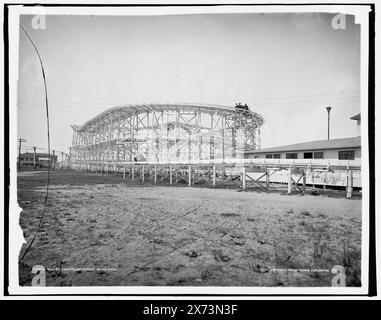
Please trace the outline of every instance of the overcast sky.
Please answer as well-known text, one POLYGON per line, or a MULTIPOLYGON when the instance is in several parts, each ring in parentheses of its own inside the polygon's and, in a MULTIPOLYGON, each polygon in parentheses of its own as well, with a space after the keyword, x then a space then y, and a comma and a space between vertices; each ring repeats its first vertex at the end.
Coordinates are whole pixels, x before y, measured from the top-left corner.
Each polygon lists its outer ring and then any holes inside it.
MULTIPOLYGON (((236 102, 248 103, 250 109, 264 116, 261 139, 263 148, 327 138, 327 119, 326 106, 331 106, 331 139, 356 136, 356 123, 350 117, 360 112, 360 26, 355 24, 352 16, 346 16, 346 30, 336 30, 331 27, 332 14, 206 14, 197 15, 120 17, 88 16, 46 16, 46 30, 34 30, 31 26, 31 16, 22 16, 20 22, 33 39, 41 54, 46 71, 51 125, 51 148, 67 152, 72 140, 72 124, 81 124, 108 108, 122 104, 161 102, 165 103, 184 102, 215 103, 233 107, 236 102)), ((18 137, 27 138, 26 146, 47 147, 43 82, 38 58, 25 34, 20 30, 18 100, 18 137)))

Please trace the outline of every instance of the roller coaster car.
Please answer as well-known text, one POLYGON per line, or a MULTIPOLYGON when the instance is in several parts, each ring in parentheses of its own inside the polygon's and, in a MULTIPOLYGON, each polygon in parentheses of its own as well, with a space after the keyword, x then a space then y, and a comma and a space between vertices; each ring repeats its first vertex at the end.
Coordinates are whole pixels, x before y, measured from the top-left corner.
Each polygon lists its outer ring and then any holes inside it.
POLYGON ((242 110, 242 112, 245 116, 246 115, 249 113, 246 111, 249 111, 249 106, 248 108, 247 104, 243 105, 240 103, 239 103, 235 105, 235 108, 238 109, 242 110))
POLYGON ((240 103, 239 103, 235 105, 235 108, 243 110, 249 110, 249 106, 248 108, 247 104, 243 105, 240 103))

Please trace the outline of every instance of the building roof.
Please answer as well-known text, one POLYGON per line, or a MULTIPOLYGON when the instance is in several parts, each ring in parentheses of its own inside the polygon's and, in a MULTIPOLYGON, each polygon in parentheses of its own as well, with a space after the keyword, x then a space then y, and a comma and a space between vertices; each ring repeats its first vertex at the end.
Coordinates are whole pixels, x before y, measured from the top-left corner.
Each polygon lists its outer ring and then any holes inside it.
POLYGON ((350 118, 352 120, 361 120, 361 113, 358 114, 350 118))
POLYGON ((348 138, 325 140, 320 140, 301 143, 281 146, 247 151, 247 153, 257 154, 262 153, 278 152, 299 151, 319 150, 330 149, 341 149, 348 148, 361 147, 361 137, 348 138))

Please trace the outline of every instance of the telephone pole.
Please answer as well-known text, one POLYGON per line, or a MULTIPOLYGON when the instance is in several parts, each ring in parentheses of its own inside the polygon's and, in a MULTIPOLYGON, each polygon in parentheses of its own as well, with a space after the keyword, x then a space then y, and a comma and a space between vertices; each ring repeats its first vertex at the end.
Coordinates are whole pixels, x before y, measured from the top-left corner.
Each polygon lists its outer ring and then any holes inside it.
POLYGON ((33 163, 34 171, 36 170, 36 147, 33 147, 34 153, 33 163))
POLYGON ((60 151, 61 155, 61 168, 63 171, 63 153, 64 152, 60 151))
POLYGON ((72 168, 72 147, 69 147, 69 150, 68 163, 69 168, 72 168))
POLYGON ((21 146, 22 142, 26 142, 28 140, 21 138, 19 138, 19 150, 18 165, 18 169, 21 170, 21 146))
POLYGON ((51 160, 52 160, 52 169, 54 169, 55 165, 55 150, 53 150, 53 156, 51 160))
POLYGON ((332 108, 333 107, 326 107, 326 108, 328 115, 328 141, 330 138, 330 112, 332 108))

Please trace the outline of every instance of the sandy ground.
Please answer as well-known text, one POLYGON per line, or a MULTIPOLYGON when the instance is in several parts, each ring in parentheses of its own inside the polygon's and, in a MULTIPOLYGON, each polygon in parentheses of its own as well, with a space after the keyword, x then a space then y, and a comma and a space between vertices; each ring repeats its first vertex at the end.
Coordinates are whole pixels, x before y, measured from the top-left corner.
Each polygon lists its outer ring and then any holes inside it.
MULTIPOLYGON (((273 192, 261 192, 256 189, 242 192, 237 188, 212 188, 203 186, 189 187, 182 185, 175 185, 134 182, 114 176, 87 175, 76 172, 52 172, 47 210, 40 230, 34 244, 20 264, 20 285, 31 286, 31 268, 35 265, 43 265, 47 270, 46 286, 129 286, 134 285, 163 286, 331 286, 333 265, 342 265, 347 269, 346 285, 351 286, 360 286, 361 218, 361 198, 345 199, 342 192, 316 195, 286 194, 285 187, 277 187, 273 192)), ((20 172, 18 178, 18 194, 19 204, 23 209, 20 218, 20 224, 28 244, 35 232, 41 215, 46 187, 46 172, 20 172)))

